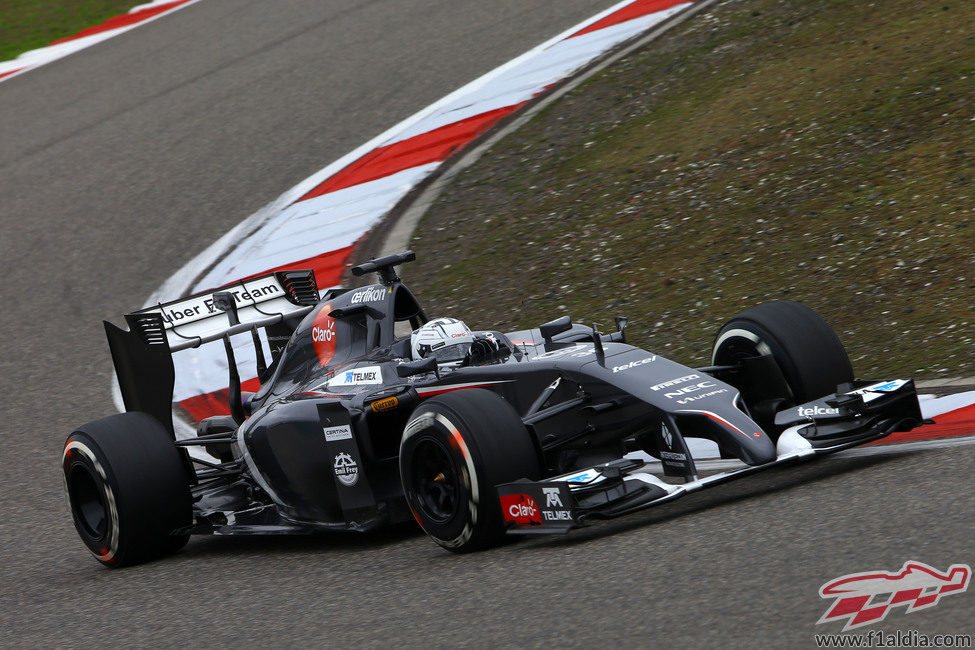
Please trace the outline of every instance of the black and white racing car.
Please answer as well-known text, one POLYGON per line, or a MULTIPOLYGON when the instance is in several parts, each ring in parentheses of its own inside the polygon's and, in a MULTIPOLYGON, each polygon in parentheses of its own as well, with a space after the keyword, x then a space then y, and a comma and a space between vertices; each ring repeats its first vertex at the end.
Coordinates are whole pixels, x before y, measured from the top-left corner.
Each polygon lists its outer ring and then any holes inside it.
POLYGON ((62 464, 74 523, 87 548, 106 566, 128 565, 177 551, 194 534, 290 534, 340 530, 366 531, 413 518, 441 547, 459 552, 491 547, 509 535, 565 532, 594 520, 621 516, 760 470, 845 449, 918 426, 923 420, 911 380, 857 381, 839 338, 811 309, 791 300, 766 303, 737 315, 719 329, 707 367, 690 368, 626 343, 623 317, 610 334, 562 318, 518 332, 472 331, 455 318, 429 320, 393 268, 415 257, 406 252, 353 267, 354 276, 378 271, 380 283, 356 289, 333 289, 319 295, 312 272, 279 272, 126 315, 128 330, 104 323, 126 411, 83 425, 67 438, 62 464), (175 439, 172 411, 175 351, 223 340, 229 363, 229 414, 203 419, 194 438, 175 439), (258 393, 242 394, 230 335, 252 335, 262 384, 258 393), (740 468, 700 478, 686 438, 714 440, 723 457, 741 460, 740 468))

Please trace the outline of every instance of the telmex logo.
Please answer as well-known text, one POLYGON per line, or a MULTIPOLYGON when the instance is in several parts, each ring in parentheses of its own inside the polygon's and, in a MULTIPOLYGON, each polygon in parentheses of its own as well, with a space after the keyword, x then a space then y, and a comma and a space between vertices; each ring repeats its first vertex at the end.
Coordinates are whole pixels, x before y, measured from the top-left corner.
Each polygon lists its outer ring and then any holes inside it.
POLYGON ((966 592, 971 576, 971 567, 966 564, 952 565, 943 573, 921 562, 907 561, 899 572, 876 571, 844 575, 822 585, 819 592, 821 599, 837 599, 816 624, 846 620, 843 631, 882 621, 893 607, 905 606, 907 613, 936 606, 943 596, 966 592))
POLYGON ((339 373, 327 382, 329 387, 354 385, 359 384, 382 384, 382 379, 381 370, 379 366, 368 366, 345 371, 339 373))

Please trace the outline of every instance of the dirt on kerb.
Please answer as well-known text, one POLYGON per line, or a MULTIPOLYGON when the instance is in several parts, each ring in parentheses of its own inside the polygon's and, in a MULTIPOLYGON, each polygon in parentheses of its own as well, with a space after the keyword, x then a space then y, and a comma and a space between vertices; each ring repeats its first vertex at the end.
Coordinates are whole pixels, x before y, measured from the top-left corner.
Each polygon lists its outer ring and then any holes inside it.
POLYGON ((834 326, 848 349, 859 377, 914 376, 921 378, 972 376, 975 366, 975 3, 952 0, 936 3, 896 0, 867 4, 836 0, 742 0, 720 4, 591 79, 502 141, 450 185, 421 222, 412 244, 419 260, 403 269, 405 278, 421 296, 429 314, 461 317, 474 328, 532 326, 564 314, 610 328, 614 314, 630 317, 630 341, 690 365, 706 362, 716 329, 736 313, 763 301, 794 298, 814 308, 834 326))

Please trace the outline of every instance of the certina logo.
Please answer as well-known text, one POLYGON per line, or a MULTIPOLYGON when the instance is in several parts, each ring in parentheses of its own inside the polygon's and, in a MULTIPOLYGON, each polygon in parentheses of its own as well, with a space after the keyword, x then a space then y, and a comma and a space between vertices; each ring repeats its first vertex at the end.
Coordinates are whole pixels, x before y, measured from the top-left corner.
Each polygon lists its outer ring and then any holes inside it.
POLYGON ((558 487, 551 487, 549 488, 541 488, 546 498, 546 507, 556 507, 560 508, 564 507, 561 500, 558 487))
POLYGON ((673 437, 668 427, 664 424, 661 425, 662 432, 662 436, 665 444, 668 448, 672 448, 673 437))
POLYGON ((671 399, 680 398, 688 394, 711 388, 716 388, 716 383, 708 381, 704 381, 698 383, 676 389, 672 391, 664 393, 664 396, 671 399))
POLYGON ((797 407, 798 415, 802 417, 808 417, 820 415, 836 415, 840 412, 838 408, 830 408, 819 406, 815 406, 813 407, 797 407))
POLYGON ((845 620, 844 631, 883 621, 892 608, 906 606, 906 614, 936 606, 943 596, 960 594, 966 591, 971 577, 971 567, 966 564, 951 565, 944 573, 919 561, 909 561, 897 572, 877 571, 843 575, 822 585, 819 591, 821 599, 836 599, 816 624, 845 620))
POLYGON ((355 292, 350 299, 350 303, 357 304, 367 302, 374 302, 384 300, 387 294, 387 290, 382 287, 371 287, 369 288, 355 292))
POLYGON ((656 391, 681 383, 688 381, 692 379, 697 379, 701 376, 697 374, 691 374, 686 376, 664 382, 651 386, 651 390, 656 391))
POLYGON ((348 424, 343 426, 323 428, 326 440, 330 442, 333 441, 343 440, 352 438, 351 428, 348 424))
POLYGON ((342 485, 349 487, 353 486, 357 483, 359 470, 357 464, 350 454, 343 452, 335 456, 333 464, 333 470, 336 477, 342 485))
POLYGON ((619 366, 613 366, 613 373, 616 373, 628 370, 635 367, 650 363, 656 360, 656 355, 633 361, 626 364, 619 366))

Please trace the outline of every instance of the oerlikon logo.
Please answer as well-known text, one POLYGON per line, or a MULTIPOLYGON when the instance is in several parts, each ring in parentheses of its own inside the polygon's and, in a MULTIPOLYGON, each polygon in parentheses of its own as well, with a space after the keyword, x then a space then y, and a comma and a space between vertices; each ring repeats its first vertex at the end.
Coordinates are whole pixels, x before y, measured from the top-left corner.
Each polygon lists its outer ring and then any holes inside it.
POLYGON ((944 573, 918 561, 908 561, 898 572, 875 571, 845 575, 829 581, 820 588, 820 596, 825 599, 836 599, 816 624, 846 620, 843 631, 882 621, 893 607, 905 606, 907 614, 937 605, 943 596, 963 593, 967 589, 971 575, 971 567, 966 564, 951 565, 944 573))

